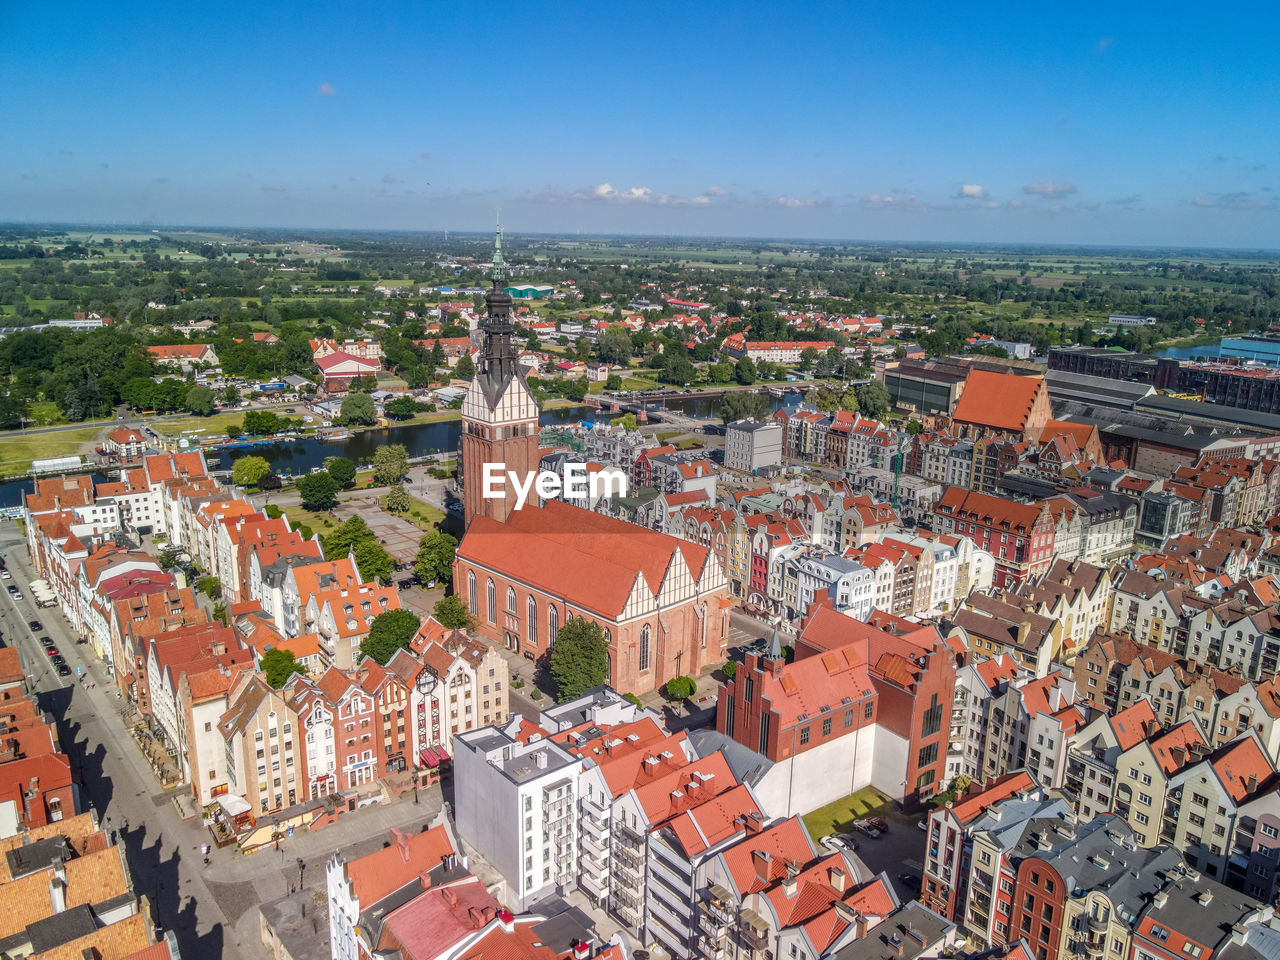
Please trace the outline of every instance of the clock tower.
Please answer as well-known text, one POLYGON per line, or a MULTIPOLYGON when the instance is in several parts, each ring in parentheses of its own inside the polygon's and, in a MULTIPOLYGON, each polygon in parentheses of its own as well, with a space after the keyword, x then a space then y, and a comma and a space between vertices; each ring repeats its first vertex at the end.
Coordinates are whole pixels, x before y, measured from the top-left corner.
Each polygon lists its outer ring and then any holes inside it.
POLYGON ((486 315, 481 323, 482 351, 476 373, 463 400, 459 468, 462 482, 465 525, 469 527, 475 516, 487 516, 503 522, 513 510, 517 496, 506 473, 512 471, 522 478, 538 470, 538 407, 517 362, 512 315, 512 299, 504 287, 505 277, 500 226, 496 232, 491 288, 486 297, 486 315), (494 464, 504 477, 505 498, 489 500, 483 497, 485 463, 494 464))

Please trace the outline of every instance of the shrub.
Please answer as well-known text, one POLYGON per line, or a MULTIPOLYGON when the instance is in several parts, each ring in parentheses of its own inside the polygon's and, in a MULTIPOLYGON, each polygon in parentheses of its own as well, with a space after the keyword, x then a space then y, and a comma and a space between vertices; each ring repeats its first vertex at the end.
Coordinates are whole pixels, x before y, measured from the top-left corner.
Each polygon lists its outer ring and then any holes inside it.
POLYGON ((737 664, 733 661, 728 661, 721 667, 721 672, 726 679, 733 679, 736 675, 737 664))
POLYGON ((536 700, 540 699, 543 695, 541 689, 535 688, 530 695, 532 699, 536 700))

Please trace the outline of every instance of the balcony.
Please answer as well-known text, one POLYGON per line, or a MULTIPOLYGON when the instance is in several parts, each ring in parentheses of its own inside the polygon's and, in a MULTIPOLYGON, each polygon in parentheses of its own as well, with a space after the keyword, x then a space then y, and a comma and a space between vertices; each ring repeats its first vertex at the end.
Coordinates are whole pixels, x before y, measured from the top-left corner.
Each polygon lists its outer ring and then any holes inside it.
POLYGON ((602 822, 608 819, 609 814, 609 810, 597 801, 584 796, 580 801, 583 813, 602 822))
POLYGON ((750 911, 744 911, 742 924, 739 931, 740 940, 750 949, 754 951, 761 951, 769 949, 769 927, 764 920, 750 911))
POLYGON ((593 855, 600 862, 606 862, 609 856, 608 843, 585 832, 580 839, 580 849, 584 854, 593 855))
POLYGON ((631 847, 639 849, 644 845, 644 836, 633 827, 619 819, 615 825, 614 836, 623 843, 631 847))
POLYGON ((601 842, 606 842, 609 835, 609 824, 596 820, 591 814, 582 817, 579 821, 583 828, 584 835, 590 835, 597 838, 601 842))
POLYGON ((587 872, 581 872, 578 878, 580 883, 589 894, 598 900, 608 896, 609 890, 609 886, 607 882, 598 878, 587 872))

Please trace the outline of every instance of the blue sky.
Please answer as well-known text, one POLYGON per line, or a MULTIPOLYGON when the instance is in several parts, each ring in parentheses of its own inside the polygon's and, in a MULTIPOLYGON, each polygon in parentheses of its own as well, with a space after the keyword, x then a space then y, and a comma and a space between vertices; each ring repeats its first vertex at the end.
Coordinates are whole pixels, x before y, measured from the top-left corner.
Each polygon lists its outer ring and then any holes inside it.
POLYGON ((6 143, 0 153, 0 219, 486 230, 498 205, 510 231, 694 234, 900 240, 1078 242, 1280 248, 1280 67, 1272 46, 1280 28, 1276 4, 1239 4, 1223 11, 1183 2, 1073 4, 658 3, 493 3, 125 4, 6 4, 0 10, 0 78, 6 143))

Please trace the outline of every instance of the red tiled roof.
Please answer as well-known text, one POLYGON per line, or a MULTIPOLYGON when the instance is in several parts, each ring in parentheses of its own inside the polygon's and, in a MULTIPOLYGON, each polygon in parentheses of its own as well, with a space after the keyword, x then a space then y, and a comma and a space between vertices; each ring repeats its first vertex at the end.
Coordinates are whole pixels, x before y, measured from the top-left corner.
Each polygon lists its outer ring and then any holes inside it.
POLYGON ((1023 769, 992 781, 985 789, 969 794, 953 802, 950 807, 952 813, 961 824, 965 823, 981 814, 992 805, 1031 788, 1034 783, 1029 773, 1023 769))
POLYGON ((394 829, 390 845, 346 864, 346 874, 363 911, 440 864, 445 857, 454 852, 446 827, 441 825, 416 835, 406 836, 394 829))
POLYGON ((529 506, 512 513, 504 523, 485 517, 476 517, 456 553, 461 559, 508 575, 612 619, 620 615, 639 575, 650 592, 656 595, 676 554, 680 555, 695 581, 701 577, 710 553, 708 548, 552 500, 541 508, 529 506))
POLYGON ((953 421, 1004 430, 1022 430, 1044 385, 1043 378, 1000 373, 975 368, 969 374, 953 415, 953 421))

